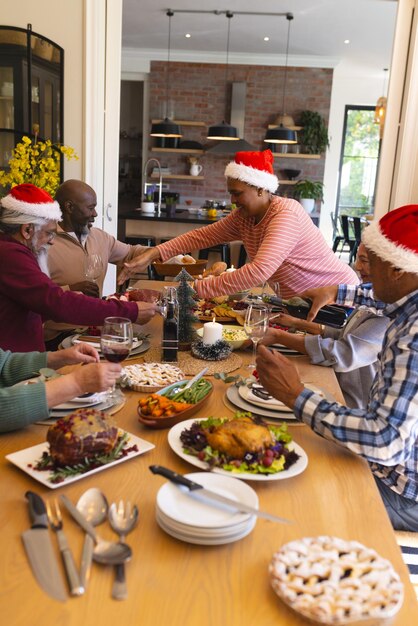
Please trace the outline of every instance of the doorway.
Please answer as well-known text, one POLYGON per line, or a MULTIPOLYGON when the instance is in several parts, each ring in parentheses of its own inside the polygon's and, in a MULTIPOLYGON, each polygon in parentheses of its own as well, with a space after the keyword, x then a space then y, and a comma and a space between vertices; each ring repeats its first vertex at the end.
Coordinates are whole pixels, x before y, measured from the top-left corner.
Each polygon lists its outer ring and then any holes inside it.
POLYGON ((122 80, 121 85, 120 114, 119 153, 119 174, 118 197, 119 214, 139 207, 141 200, 141 175, 143 163, 142 155, 143 135, 144 81, 122 80))
POLYGON ((361 216, 367 214, 374 214, 375 192, 381 141, 379 125, 374 122, 375 107, 347 105, 345 109, 342 147, 340 159, 338 191, 337 192, 336 215, 343 214, 353 216, 361 216))

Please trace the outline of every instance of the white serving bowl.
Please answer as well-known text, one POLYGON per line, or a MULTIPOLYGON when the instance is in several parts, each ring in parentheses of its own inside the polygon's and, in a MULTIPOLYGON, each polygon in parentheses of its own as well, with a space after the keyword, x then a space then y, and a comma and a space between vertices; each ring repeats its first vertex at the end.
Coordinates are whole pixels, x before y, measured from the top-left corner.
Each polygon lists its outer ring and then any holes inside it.
MULTIPOLYGON (((242 334, 243 339, 228 339, 224 337, 222 338, 231 346, 232 350, 236 350, 242 348, 245 344, 249 344, 250 341, 246 335, 244 330, 242 327, 234 325, 223 325, 223 336, 225 332, 226 331, 234 331, 238 333, 242 334)), ((203 337, 203 327, 196 331, 197 335, 201 338, 203 337)))

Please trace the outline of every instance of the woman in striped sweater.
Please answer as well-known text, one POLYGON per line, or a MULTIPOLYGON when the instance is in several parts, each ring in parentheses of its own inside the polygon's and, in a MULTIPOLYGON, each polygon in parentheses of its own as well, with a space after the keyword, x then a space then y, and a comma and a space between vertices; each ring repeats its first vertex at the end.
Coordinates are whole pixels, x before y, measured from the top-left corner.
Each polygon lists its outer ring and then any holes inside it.
POLYGON ((200 297, 204 298, 233 293, 254 287, 268 281, 271 286, 280 285, 281 295, 286 298, 315 286, 348 282, 358 284, 358 278, 353 270, 333 253, 320 232, 298 201, 273 195, 278 186, 278 180, 273 171, 273 156, 270 150, 260 152, 237 152, 234 161, 229 163, 225 170, 229 194, 237 209, 218 222, 179 236, 165 243, 146 250, 132 262, 125 264, 126 271, 120 277, 121 282, 128 275, 144 269, 153 261, 159 259, 164 261, 187 250, 205 249, 221 243, 242 240, 250 261, 236 271, 195 281, 194 287, 200 297))

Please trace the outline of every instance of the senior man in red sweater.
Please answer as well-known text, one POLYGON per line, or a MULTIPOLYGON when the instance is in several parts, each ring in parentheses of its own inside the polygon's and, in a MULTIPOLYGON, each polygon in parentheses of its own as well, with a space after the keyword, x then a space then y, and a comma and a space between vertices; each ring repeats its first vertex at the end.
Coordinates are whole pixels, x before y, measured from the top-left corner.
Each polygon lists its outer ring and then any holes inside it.
POLYGON ((4 350, 8 349, 16 352, 45 351, 42 324, 45 318, 80 325, 101 325, 107 316, 120 316, 142 324, 147 322, 155 315, 156 305, 139 302, 104 301, 71 291, 65 291, 51 280, 47 274, 47 252, 53 241, 56 233, 57 223, 61 218, 61 213, 58 203, 53 200, 48 193, 31 184, 22 184, 14 187, 0 202, 0 319, 0 347, 4 350))

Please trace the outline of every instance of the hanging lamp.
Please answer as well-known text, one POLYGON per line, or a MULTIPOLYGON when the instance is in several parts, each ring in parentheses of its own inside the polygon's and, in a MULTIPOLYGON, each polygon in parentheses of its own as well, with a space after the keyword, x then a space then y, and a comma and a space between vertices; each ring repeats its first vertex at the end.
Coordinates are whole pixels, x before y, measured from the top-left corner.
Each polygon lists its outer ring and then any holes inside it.
POLYGON ((384 76, 382 92, 384 95, 380 97, 377 101, 375 109, 374 118, 374 123, 379 125, 379 133, 381 139, 383 137, 383 133, 386 113, 387 103, 387 97, 385 96, 386 90, 386 80, 387 76, 388 68, 383 68, 384 76))
MULTIPOLYGON (((278 144, 297 144, 297 137, 296 132, 280 123, 279 126, 268 129, 263 142, 278 144)), ((282 116, 285 117, 285 104, 286 88, 288 64, 288 59, 290 35, 290 26, 293 19, 293 13, 287 13, 286 18, 288 21, 288 28, 286 52, 285 69, 283 85, 282 108, 282 116)))
POLYGON ((170 86, 170 73, 169 69, 170 62, 171 40, 171 18, 175 13, 169 8, 166 13, 169 19, 168 44, 168 50, 166 70, 166 115, 164 120, 152 124, 150 136, 164 138, 177 138, 182 137, 180 126, 168 118, 168 109, 170 86))
MULTIPOLYGON (((207 139, 223 141, 236 141, 240 139, 237 132, 237 129, 223 120, 221 123, 210 126, 208 132, 207 139)), ((226 53, 225 85, 227 86, 228 67, 229 55, 230 26, 230 20, 233 16, 233 12, 227 11, 226 16, 228 19, 227 44, 226 53)))

